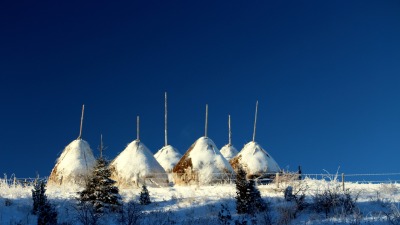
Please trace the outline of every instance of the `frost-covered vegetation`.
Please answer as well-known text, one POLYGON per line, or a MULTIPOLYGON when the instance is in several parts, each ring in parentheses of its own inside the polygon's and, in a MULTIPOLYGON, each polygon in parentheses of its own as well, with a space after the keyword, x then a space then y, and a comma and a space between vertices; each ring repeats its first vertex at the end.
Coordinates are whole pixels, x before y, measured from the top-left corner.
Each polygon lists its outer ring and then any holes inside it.
MULTIPOLYGON (((120 209, 105 213, 94 220, 90 220, 91 210, 78 207, 78 192, 84 190, 77 187, 69 186, 55 188, 49 186, 45 192, 48 203, 55 207, 58 217, 58 224, 400 224, 400 184, 391 183, 381 184, 368 184, 346 183, 346 191, 342 190, 341 182, 334 181, 306 179, 282 183, 278 186, 274 183, 256 186, 266 206, 265 210, 248 211, 248 213, 237 213, 237 189, 235 183, 203 186, 196 185, 188 186, 178 186, 158 188, 147 187, 149 195, 150 204, 140 204, 141 188, 119 189, 122 200, 120 209)), ((0 183, 0 224, 37 224, 38 218, 32 213, 33 207, 32 191, 34 188, 33 184, 8 184, 3 179, 0 183)))

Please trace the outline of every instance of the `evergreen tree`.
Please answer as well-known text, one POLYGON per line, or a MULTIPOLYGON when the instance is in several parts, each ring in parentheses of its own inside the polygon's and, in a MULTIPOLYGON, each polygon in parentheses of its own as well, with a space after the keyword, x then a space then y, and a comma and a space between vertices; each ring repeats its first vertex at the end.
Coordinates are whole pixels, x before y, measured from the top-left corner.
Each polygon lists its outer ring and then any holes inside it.
POLYGON ((248 191, 248 183, 246 179, 246 172, 242 169, 244 168, 239 167, 237 170, 236 175, 236 182, 235 180, 236 188, 236 194, 237 192, 236 201, 236 209, 238 214, 243 214, 248 213, 248 206, 249 202, 248 191))
POLYGON ((255 185, 255 184, 254 180, 250 180, 248 183, 249 205, 249 213, 263 212, 264 211, 267 209, 267 205, 266 204, 261 197, 260 191, 258 189, 255 185))
POLYGON ((36 183, 33 190, 32 191, 33 207, 32 212, 34 215, 38 215, 38 219, 37 224, 40 225, 53 225, 57 224, 57 212, 54 207, 54 206, 50 204, 45 193, 46 189, 45 188, 45 183, 42 181, 36 183))
POLYGON ((149 192, 145 184, 143 184, 142 189, 140 194, 140 198, 139 201, 141 205, 147 205, 151 203, 150 198, 149 192))
POLYGON ((32 191, 32 195, 33 205, 32 214, 37 215, 39 212, 42 206, 44 206, 46 201, 47 201, 47 197, 45 194, 45 186, 44 182, 40 181, 37 181, 34 186, 34 188, 32 191))
POLYGON ((261 197, 261 195, 255 184, 254 180, 247 181, 246 176, 246 172, 240 166, 237 171, 236 180, 236 194, 237 192, 236 201, 236 209, 238 214, 253 214, 257 212, 261 212, 266 210, 267 206, 261 197))
POLYGON ((92 174, 89 178, 85 188, 82 192, 79 192, 79 200, 81 206, 85 204, 89 203, 94 207, 94 212, 100 215, 107 209, 113 211, 118 210, 121 205, 121 197, 119 194, 119 189, 113 184, 117 183, 109 177, 111 177, 111 172, 108 166, 108 162, 102 156, 96 160, 96 164, 92 174))

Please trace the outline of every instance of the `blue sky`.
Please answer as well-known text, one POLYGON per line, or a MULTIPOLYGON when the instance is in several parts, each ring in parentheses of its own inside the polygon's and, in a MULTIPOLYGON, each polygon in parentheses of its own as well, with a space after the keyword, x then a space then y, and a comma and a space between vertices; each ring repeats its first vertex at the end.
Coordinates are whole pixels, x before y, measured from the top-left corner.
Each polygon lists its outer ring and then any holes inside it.
POLYGON ((298 165, 302 165, 304 173, 321 173, 325 169, 333 173, 339 168, 345 173, 399 172, 400 130, 400 3, 396 1, 250 1, 133 1, 113 3, 104 1, 86 2, 45 1, 40 3, 33 1, 9 1, 0 3, 0 141, 1 145, 0 172, 19 177, 48 176, 57 158, 65 146, 78 136, 81 105, 86 107, 83 138, 96 150, 102 133, 108 150, 104 153, 112 160, 130 142, 136 138, 136 115, 141 116, 141 140, 155 153, 163 144, 163 103, 165 90, 169 96, 169 142, 184 153, 195 140, 204 134, 204 119, 205 103, 209 104, 209 135, 219 148, 228 142, 227 123, 228 114, 232 115, 233 143, 238 149, 251 140, 255 103, 259 99, 259 114, 256 140, 272 155, 282 168, 296 170, 298 165))

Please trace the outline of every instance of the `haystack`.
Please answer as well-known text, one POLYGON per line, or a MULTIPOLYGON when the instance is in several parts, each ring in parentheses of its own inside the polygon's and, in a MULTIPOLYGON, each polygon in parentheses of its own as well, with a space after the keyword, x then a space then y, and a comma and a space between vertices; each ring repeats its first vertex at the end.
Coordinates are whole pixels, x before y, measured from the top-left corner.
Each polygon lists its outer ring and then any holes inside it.
POLYGON ((252 141, 246 144, 243 148, 238 154, 237 156, 230 160, 230 163, 235 170, 240 166, 245 170, 249 178, 260 177, 264 177, 275 173, 280 172, 280 167, 268 152, 261 147, 257 142, 252 141))
POLYGON ((236 171, 241 166, 246 172, 248 178, 265 177, 273 177, 274 173, 280 172, 280 168, 274 159, 270 155, 267 151, 262 148, 256 141, 255 143, 256 129, 257 116, 258 108, 258 100, 256 103, 255 117, 254 124, 253 136, 253 140, 245 145, 241 151, 239 152, 237 156, 230 160, 230 163, 236 171))
POLYGON ((148 148, 139 140, 136 140, 128 144, 128 146, 110 163, 110 168, 112 172, 112 178, 116 181, 119 186, 126 187, 135 186, 139 187, 140 185, 144 183, 149 186, 153 186, 157 187, 162 186, 168 186, 168 179, 167 175, 165 171, 155 158, 148 148))
POLYGON ((68 185, 73 184, 83 186, 85 183, 87 176, 90 175, 95 164, 95 158, 91 149, 88 143, 84 140, 82 140, 82 130, 84 110, 84 105, 82 111, 80 131, 79 137, 66 146, 61 155, 57 160, 56 164, 51 173, 48 180, 48 185, 68 185))
POLYGON ((165 134, 164 138, 165 142, 164 146, 154 155, 155 158, 169 175, 170 180, 172 181, 172 176, 170 176, 174 167, 178 162, 181 158, 182 156, 177 149, 172 146, 168 144, 167 114, 167 94, 165 91, 165 111, 164 118, 165 126, 164 128, 165 134))
POLYGON ((233 168, 231 166, 228 162, 222 155, 218 149, 215 144, 210 138, 206 137, 201 137, 191 146, 174 168, 173 171, 175 182, 177 184, 189 184, 194 183, 205 184, 225 182, 230 180, 234 174, 233 168))
POLYGON ((226 145, 222 147, 220 151, 221 153, 228 161, 235 157, 238 153, 238 150, 231 144, 226 144, 226 145))
POLYGON ((62 185, 75 184, 81 186, 85 184, 85 180, 92 171, 95 164, 95 158, 89 145, 85 140, 80 139, 72 141, 68 146, 67 145, 61 155, 57 160, 57 162, 50 175, 48 180, 48 184, 52 185, 53 184, 62 185))
POLYGON ((168 179, 167 175, 165 171, 155 158, 148 148, 141 142, 138 135, 137 139, 130 143, 128 145, 110 164, 110 168, 112 172, 111 178, 116 181, 118 186, 123 187, 139 187, 144 183, 148 186, 159 187, 168 185, 168 179))
POLYGON ((155 158, 158 162, 164 169, 167 173, 171 173, 175 165, 178 163, 182 156, 178 151, 177 149, 170 145, 167 145, 163 147, 154 155, 155 158))
POLYGON ((231 119, 229 114, 228 119, 228 128, 229 140, 228 144, 227 144, 221 148, 220 152, 228 161, 237 155, 238 153, 237 149, 232 145, 232 140, 231 123, 231 119))

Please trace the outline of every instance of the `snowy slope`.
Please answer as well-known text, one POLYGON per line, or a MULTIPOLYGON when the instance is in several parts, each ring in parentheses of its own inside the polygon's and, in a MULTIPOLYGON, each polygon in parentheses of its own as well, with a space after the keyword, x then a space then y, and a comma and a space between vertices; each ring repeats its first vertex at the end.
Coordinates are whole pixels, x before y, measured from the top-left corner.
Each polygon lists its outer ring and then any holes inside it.
POLYGON ((128 146, 111 162, 110 167, 112 171, 112 178, 117 181, 120 186, 137 186, 142 183, 146 181, 146 185, 155 186, 164 186, 168 185, 168 179, 167 175, 165 171, 155 158, 148 148, 141 142, 138 139, 128 144, 128 146))
POLYGON ((231 144, 226 144, 226 145, 222 147, 220 151, 221 153, 228 161, 237 155, 238 153, 237 149, 231 144))
POLYGON ((175 179, 176 183, 187 183, 194 182, 204 184, 216 182, 223 182, 230 179, 234 172, 232 167, 219 151, 215 144, 210 138, 206 137, 201 137, 191 146, 175 167, 173 171, 176 175, 175 179))
POLYGON ((164 169, 167 173, 173 172, 172 171, 174 166, 178 163, 182 156, 177 149, 170 145, 168 145, 163 147, 154 155, 154 156, 159 163, 164 169))
POLYGON ((85 178, 92 170, 95 164, 95 158, 89 145, 86 141, 79 139, 73 141, 67 146, 65 148, 61 155, 57 160, 57 162, 50 175, 49 180, 49 185, 56 184, 61 184, 65 185, 73 183, 79 184, 83 184, 85 178))
POLYGON ((280 171, 280 168, 276 162, 271 156, 271 155, 264 150, 257 142, 248 142, 238 154, 237 156, 230 160, 231 165, 235 168, 242 166, 245 170, 249 176, 254 175, 265 173, 275 173, 280 171))
MULTIPOLYGON (((223 203, 233 216, 229 224, 235 224, 235 219, 240 221, 247 216, 237 214, 235 207, 236 188, 234 184, 222 184, 224 185, 200 186, 181 186, 158 188, 149 188, 150 196, 152 203, 140 209, 145 213, 139 220, 140 224, 221 224, 217 217, 223 203)), ((346 187, 350 189, 353 197, 358 197, 356 206, 360 213, 353 215, 344 215, 339 212, 330 214, 328 219, 323 212, 318 213, 311 207, 298 213, 296 218, 289 220, 284 224, 364 224, 390 224, 387 215, 400 217, 399 211, 400 193, 400 184, 362 184, 345 182, 346 187)), ((32 225, 37 224, 35 216, 31 214, 32 205, 31 192, 32 186, 13 185, 5 184, 0 178, 0 224, 11 224, 32 225)), ((58 212, 58 224, 79 224, 76 206, 77 189, 61 186, 63 187, 49 187, 46 193, 51 203, 55 205, 58 212)), ((283 191, 286 185, 277 188, 275 184, 259 185, 258 187, 264 200, 270 203, 269 208, 273 223, 276 224, 283 219, 292 205, 284 199, 283 191)), ((320 193, 329 188, 340 187, 340 182, 320 180, 305 179, 302 184, 307 187, 306 196, 306 201, 311 204, 316 193, 320 193)), ((125 203, 132 200, 138 201, 140 190, 131 188, 119 189, 125 203)), ((105 215, 101 219, 101 224, 118 225, 119 213, 105 215)), ((265 224, 262 217, 249 216, 246 218, 257 220, 257 224, 265 224)), ((290 183, 295 188, 300 183, 290 183)))

